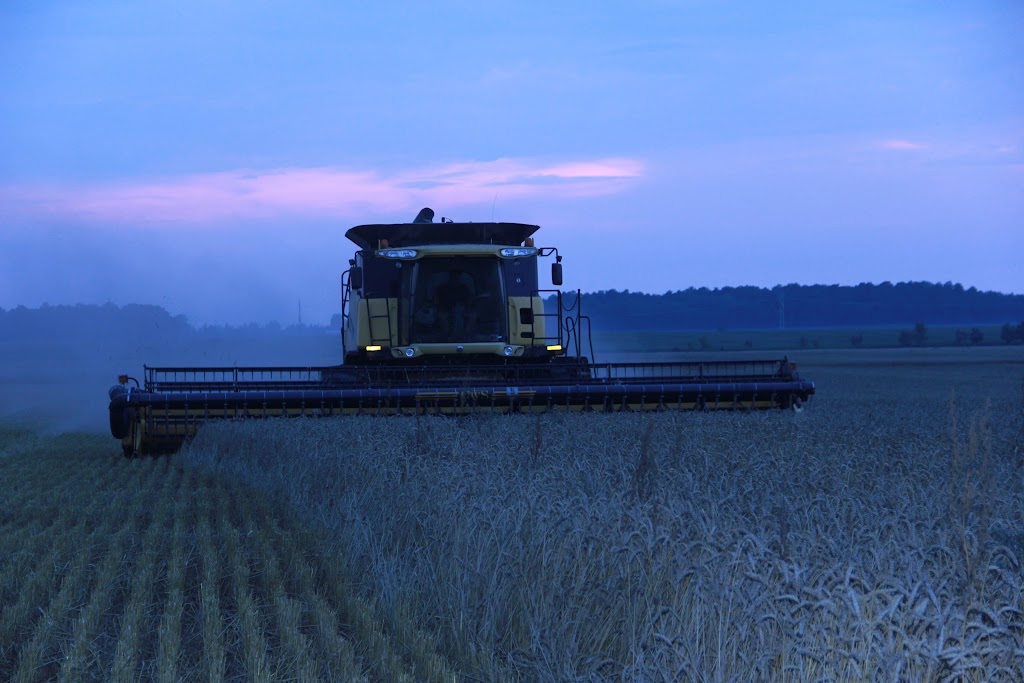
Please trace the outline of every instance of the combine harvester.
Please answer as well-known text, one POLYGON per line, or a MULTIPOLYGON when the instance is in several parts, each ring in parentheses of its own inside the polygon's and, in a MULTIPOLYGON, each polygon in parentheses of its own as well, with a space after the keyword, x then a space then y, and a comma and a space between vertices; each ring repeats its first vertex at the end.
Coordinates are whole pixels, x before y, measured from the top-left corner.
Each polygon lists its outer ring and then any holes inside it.
POLYGON ((110 392, 110 432, 122 443, 125 455, 173 451, 208 420, 297 416, 428 414, 460 415, 483 412, 712 410, 799 409, 815 390, 814 383, 801 379, 787 358, 749 361, 630 363, 593 364, 589 319, 581 314, 578 290, 570 303, 559 289, 541 289, 538 280, 538 258, 552 256, 551 281, 556 288, 562 285, 562 258, 554 247, 535 247, 533 236, 540 226, 514 223, 433 222, 434 212, 424 208, 412 223, 360 225, 345 233, 359 248, 341 279, 343 365, 324 367, 145 367, 143 383, 124 374, 110 392))

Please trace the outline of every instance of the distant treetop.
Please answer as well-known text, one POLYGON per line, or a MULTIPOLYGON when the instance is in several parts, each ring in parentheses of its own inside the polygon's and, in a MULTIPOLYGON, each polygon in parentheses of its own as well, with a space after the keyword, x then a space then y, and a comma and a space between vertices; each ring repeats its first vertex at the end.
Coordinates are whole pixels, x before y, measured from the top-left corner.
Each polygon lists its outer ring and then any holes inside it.
POLYGON ((861 283, 855 286, 837 285, 777 285, 769 289, 750 286, 711 288, 703 287, 672 291, 657 295, 608 290, 584 294, 582 311, 594 320, 595 329, 675 330, 750 329, 789 327, 824 327, 931 324, 1000 324, 1024 319, 1024 295, 983 292, 971 287, 966 289, 959 283, 900 282, 895 284, 887 281, 879 284, 861 283))

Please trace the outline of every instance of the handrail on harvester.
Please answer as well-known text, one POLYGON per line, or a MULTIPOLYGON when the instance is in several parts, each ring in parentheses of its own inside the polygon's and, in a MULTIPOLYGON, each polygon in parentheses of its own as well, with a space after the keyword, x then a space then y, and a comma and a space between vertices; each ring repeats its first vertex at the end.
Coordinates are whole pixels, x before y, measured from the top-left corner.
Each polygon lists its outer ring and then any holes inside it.
POLYGON ((274 389, 364 385, 367 380, 379 381, 389 385, 467 382, 479 377, 485 385, 498 376, 518 381, 544 384, 577 382, 583 378, 591 382, 632 383, 647 381, 692 381, 789 379, 796 375, 787 359, 678 362, 632 362, 582 364, 560 377, 552 377, 549 366, 510 365, 438 365, 361 367, 352 369, 345 366, 245 367, 145 367, 144 391, 157 393, 166 392, 239 391, 263 388, 274 389))

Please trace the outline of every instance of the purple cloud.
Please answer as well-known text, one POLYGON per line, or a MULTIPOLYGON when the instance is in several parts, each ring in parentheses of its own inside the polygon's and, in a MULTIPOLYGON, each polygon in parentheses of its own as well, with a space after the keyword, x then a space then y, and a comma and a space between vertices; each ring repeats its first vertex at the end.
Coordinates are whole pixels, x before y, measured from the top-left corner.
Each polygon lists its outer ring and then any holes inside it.
POLYGON ((504 197, 564 198, 601 196, 622 192, 645 173, 644 163, 631 159, 602 159, 551 163, 534 160, 505 158, 486 162, 461 162, 389 172, 365 171, 327 167, 254 170, 244 169, 163 179, 102 184, 50 185, 43 186, 17 185, 0 188, 0 206, 5 214, 29 217, 73 218, 110 223, 188 223, 239 218, 246 219, 272 218, 289 215, 334 217, 378 211, 399 213, 430 202, 450 208, 491 200, 497 190, 504 197))
POLYGON ((929 147, 925 144, 902 139, 894 139, 883 141, 878 145, 884 149, 893 150, 919 150, 929 147))

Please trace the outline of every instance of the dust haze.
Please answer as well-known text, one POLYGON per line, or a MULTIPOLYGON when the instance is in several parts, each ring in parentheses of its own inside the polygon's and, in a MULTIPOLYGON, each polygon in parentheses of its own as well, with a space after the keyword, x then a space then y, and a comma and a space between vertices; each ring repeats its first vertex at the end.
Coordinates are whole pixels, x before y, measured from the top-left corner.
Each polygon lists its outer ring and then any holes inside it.
POLYGON ((263 324, 275 320, 287 325, 301 322, 325 325, 340 308, 340 275, 346 268, 354 246, 343 237, 345 225, 294 222, 289 229, 302 234, 301 240, 283 232, 279 226, 254 225, 240 226, 160 226, 134 231, 117 228, 93 228, 27 225, 15 221, 0 228, 0 307, 90 304, 148 302, 175 312, 185 312, 193 325, 246 325, 252 322, 263 324))
POLYGON ((28 426, 45 433, 71 431, 104 432, 108 431, 107 392, 121 373, 143 380, 143 366, 245 366, 249 365, 318 366, 341 363, 341 333, 328 327, 280 327, 212 328, 198 330, 154 307, 138 307, 156 315, 135 315, 130 308, 105 307, 52 307, 41 309, 17 309, 0 315, 0 420, 28 426), (11 321, 16 313, 22 313, 21 320, 11 321))

